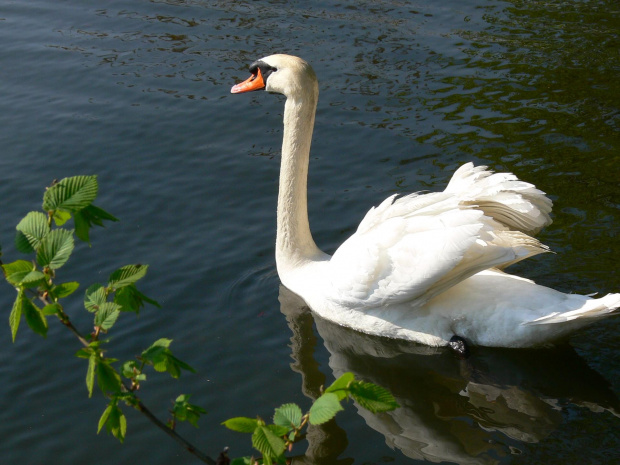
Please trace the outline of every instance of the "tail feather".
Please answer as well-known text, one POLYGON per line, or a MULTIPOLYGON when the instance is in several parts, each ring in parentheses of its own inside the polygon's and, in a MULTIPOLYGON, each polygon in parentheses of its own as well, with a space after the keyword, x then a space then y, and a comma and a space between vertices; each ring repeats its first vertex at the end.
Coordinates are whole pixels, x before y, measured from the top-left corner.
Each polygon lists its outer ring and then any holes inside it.
POLYGON ((620 308, 620 294, 609 294, 600 298, 587 300, 581 308, 575 310, 564 312, 554 312, 548 315, 523 323, 523 325, 537 325, 563 323, 579 319, 594 319, 609 316, 610 314, 617 313, 620 308))

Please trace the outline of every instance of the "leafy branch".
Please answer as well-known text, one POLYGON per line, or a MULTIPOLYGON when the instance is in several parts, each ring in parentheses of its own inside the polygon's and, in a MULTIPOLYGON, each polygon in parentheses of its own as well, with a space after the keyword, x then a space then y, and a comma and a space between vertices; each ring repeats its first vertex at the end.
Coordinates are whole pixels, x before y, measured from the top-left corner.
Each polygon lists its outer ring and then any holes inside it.
MULTIPOLYGON (((225 426, 234 431, 252 434, 252 446, 262 454, 262 463, 268 465, 275 463, 281 464, 286 463, 284 453, 291 450, 293 444, 305 437, 303 430, 308 424, 319 425, 327 422, 334 418, 337 413, 343 409, 341 402, 350 398, 354 399, 361 406, 374 413, 390 411, 399 406, 392 395, 385 389, 372 383, 356 380, 352 373, 347 372, 334 381, 315 401, 307 413, 303 414, 301 409, 297 404, 291 403, 285 404, 274 410, 273 423, 268 424, 261 418, 236 417, 223 422, 225 426)), ((233 461, 231 465, 250 465, 258 462, 253 458, 244 457, 233 461)))
POLYGON ((6 264, 0 263, 6 279, 18 292, 9 317, 12 339, 15 340, 23 316, 31 330, 46 338, 49 317, 55 317, 76 336, 83 347, 75 355, 88 361, 85 383, 90 398, 93 394, 95 382, 109 402, 99 421, 98 432, 104 428, 121 442, 126 438, 127 420, 120 405, 124 404, 137 410, 203 462, 214 465, 214 461, 176 433, 175 428, 178 421, 187 421, 196 427, 200 415, 206 413, 203 409, 188 402, 189 396, 182 393, 176 400, 171 411, 171 419, 166 423, 162 422, 144 405, 136 393, 147 378, 145 367, 151 367, 158 372, 167 372, 174 378, 178 378, 182 370, 196 372, 192 367, 175 357, 170 350, 171 339, 159 339, 133 360, 125 361, 118 370, 115 366, 118 360, 105 356, 107 339, 100 339, 111 330, 122 313, 138 313, 146 303, 160 308, 158 303, 141 293, 135 284, 146 275, 149 265, 135 264, 122 267, 112 273, 105 285, 96 283, 86 289, 83 303, 86 310, 93 314, 93 331, 85 335, 75 327, 65 309, 64 300, 80 288, 77 282, 57 282, 57 271, 67 263, 75 248, 75 237, 90 244, 90 230, 92 226, 104 226, 104 221, 118 221, 115 217, 93 204, 98 192, 97 176, 77 176, 63 179, 46 190, 43 200, 43 212, 29 212, 18 224, 15 245, 19 252, 35 255, 31 261, 19 260, 6 264), (67 229, 63 227, 72 217, 75 229, 67 229))
MULTIPOLYGON (((215 465, 215 461, 187 441, 176 432, 177 422, 186 421, 196 427, 200 416, 206 413, 204 409, 189 402, 190 395, 182 394, 176 398, 170 411, 170 419, 165 423, 156 417, 142 402, 136 393, 147 379, 147 368, 178 378, 183 370, 195 373, 193 368, 173 355, 170 349, 172 340, 164 338, 157 340, 134 359, 123 362, 106 356, 109 339, 105 339, 123 313, 138 313, 147 304, 160 307, 158 303, 141 293, 135 284, 147 275, 148 265, 130 264, 115 270, 105 284, 97 283, 90 285, 84 292, 83 306, 93 317, 93 330, 86 335, 76 328, 65 308, 64 300, 74 294, 80 286, 78 282, 57 282, 57 273, 67 262, 75 249, 75 237, 90 245, 90 229, 94 226, 104 226, 104 221, 119 221, 115 217, 93 204, 98 192, 97 176, 75 176, 55 183, 45 191, 42 212, 29 212, 16 226, 15 245, 18 251, 34 256, 31 260, 20 260, 0 265, 7 281, 18 292, 9 316, 9 322, 13 343, 23 318, 32 331, 46 338, 48 330, 48 318, 55 317, 74 334, 82 346, 76 353, 77 357, 87 360, 85 383, 88 394, 91 398, 96 385, 109 402, 98 422, 98 433, 104 428, 122 443, 127 433, 127 420, 121 408, 123 404, 138 411, 202 462, 215 465), (63 227, 73 218, 74 230, 63 227)), ((355 379, 353 373, 345 373, 323 392, 305 415, 297 404, 285 404, 275 410, 272 423, 268 424, 260 418, 235 417, 222 423, 231 430, 252 434, 252 444, 262 455, 262 460, 246 457, 233 460, 232 464, 285 463, 284 453, 305 437, 304 428, 308 425, 320 425, 330 420, 343 408, 341 402, 352 397, 361 406, 373 412, 394 410, 398 405, 391 394, 379 386, 355 379)), ((226 448, 220 455, 217 465, 229 463, 226 448)))

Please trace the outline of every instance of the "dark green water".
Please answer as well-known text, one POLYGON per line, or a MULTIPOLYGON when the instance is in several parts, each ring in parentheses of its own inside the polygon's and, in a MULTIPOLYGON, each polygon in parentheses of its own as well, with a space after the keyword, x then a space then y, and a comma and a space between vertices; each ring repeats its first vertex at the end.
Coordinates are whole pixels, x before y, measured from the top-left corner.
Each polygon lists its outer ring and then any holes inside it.
MULTIPOLYGON (((35 0, 0 2, 0 240, 6 260, 17 258, 12 242, 15 224, 29 211, 39 208, 43 188, 54 179, 76 174, 99 174, 101 189, 99 204, 123 220, 93 234, 93 248, 79 247, 75 262, 62 270, 67 281, 102 282, 117 266, 138 262, 152 265, 143 292, 163 303, 163 310, 147 309, 138 319, 127 316, 112 332, 117 346, 109 355, 126 360, 160 337, 172 337, 175 352, 200 372, 175 381, 151 376, 142 397, 163 418, 176 395, 185 391, 209 411, 198 430, 188 427, 180 430, 212 456, 227 444, 237 456, 251 453, 249 439, 220 427, 219 422, 236 415, 268 415, 284 401, 307 406, 320 385, 346 369, 391 389, 404 407, 392 415, 371 416, 351 406, 325 431, 313 431, 307 455, 317 463, 367 464, 428 462, 530 464, 613 463, 620 455, 620 335, 620 320, 610 319, 576 334, 565 347, 541 351, 477 350, 466 364, 448 354, 365 338, 315 320, 279 289, 273 255, 282 99, 269 95, 230 96, 231 85, 247 77, 248 64, 274 52, 294 53, 313 63, 321 84, 309 183, 310 219, 316 242, 330 253, 353 231, 366 211, 392 193, 443 189, 455 169, 466 160, 513 172, 548 193, 554 202, 554 223, 538 236, 556 252, 528 260, 510 270, 567 293, 618 292, 620 247, 620 9, 616 1, 356 1, 120 1, 92 2, 35 0)), ((105 434, 94 434, 105 400, 86 397, 84 362, 72 356, 79 347, 68 332, 54 323, 46 341, 22 329, 12 346, 8 324, 0 325, 0 454, 2 464, 197 463, 185 452, 131 411, 127 441, 122 446, 105 434)), ((14 292, 7 285, 0 289, 0 307, 7 320, 14 292)), ((89 319, 77 301, 70 315, 87 332, 89 319)))

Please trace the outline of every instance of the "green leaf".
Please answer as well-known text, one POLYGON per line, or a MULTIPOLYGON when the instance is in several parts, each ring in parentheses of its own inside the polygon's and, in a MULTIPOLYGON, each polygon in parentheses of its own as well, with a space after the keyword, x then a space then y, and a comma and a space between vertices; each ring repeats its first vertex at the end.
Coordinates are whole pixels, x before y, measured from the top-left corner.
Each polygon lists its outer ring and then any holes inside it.
POLYGON ((173 407, 173 414, 175 418, 181 421, 187 421, 195 427, 198 427, 197 422, 201 414, 205 414, 206 411, 200 407, 189 403, 188 399, 192 396, 183 394, 178 396, 173 407))
POLYGON ((340 401, 348 397, 349 386, 355 379, 353 373, 347 372, 342 375, 329 386, 324 392, 332 392, 336 394, 340 401))
POLYGON ((77 357, 87 359, 91 357, 91 356, 94 352, 93 347, 91 347, 93 343, 91 343, 91 346, 82 348, 77 351, 76 354, 77 357))
POLYGON ((258 426, 255 430, 252 436, 252 444, 258 451, 262 453, 265 459, 274 457, 278 461, 284 452, 286 447, 285 441, 281 438, 273 433, 267 426, 258 426))
POLYGON ((253 465, 257 462, 251 457, 239 457, 231 460, 230 465, 253 465))
POLYGON ((275 425, 283 426, 291 429, 300 427, 302 418, 302 412, 299 406, 293 403, 288 403, 290 404, 285 404, 276 409, 274 415, 273 420, 275 425))
POLYGON ((93 225, 104 226, 103 222, 104 220, 113 221, 119 221, 117 218, 100 208, 93 205, 90 205, 74 214, 74 218, 76 230, 76 236, 81 240, 85 242, 90 243, 89 233, 90 229, 93 225))
POLYGON ((99 327, 105 331, 108 331, 115 323, 120 313, 120 307, 118 304, 111 302, 105 302, 100 305, 95 317, 95 326, 99 327))
POLYGON ((122 366, 121 371, 122 375, 129 379, 133 379, 135 378, 137 373, 139 373, 139 365, 136 361, 132 360, 130 361, 126 361, 122 366))
POLYGON ((17 250, 24 253, 30 253, 37 250, 42 240, 50 231, 46 215, 40 212, 30 212, 20 221, 16 227, 17 232, 15 242, 17 250))
POLYGON ((314 425, 322 424, 332 419, 337 413, 339 411, 343 410, 338 397, 335 393, 325 393, 315 401, 309 411, 309 422, 314 425))
POLYGON ((138 314, 141 308, 144 306, 145 302, 153 305, 159 308, 161 308, 158 302, 150 299, 140 292, 139 292, 134 283, 117 290, 114 296, 114 302, 121 306, 121 311, 130 311, 138 314))
POLYGON ((110 366, 108 362, 104 360, 99 359, 97 360, 96 369, 97 381, 100 388, 104 394, 120 392, 121 386, 121 382, 120 377, 116 370, 110 366))
POLYGON ((227 420, 221 424, 225 426, 229 429, 237 432, 246 433, 254 433, 254 432, 258 426, 258 421, 255 419, 244 417, 236 417, 227 420))
POLYGON ((354 381, 350 387, 351 395, 361 406, 374 413, 390 411, 399 407, 399 405, 389 391, 382 387, 369 382, 359 381, 354 381))
POLYGON ((47 316, 52 315, 56 315, 61 308, 59 304, 55 303, 54 303, 46 305, 42 310, 41 309, 42 314, 47 316))
POLYGON ((168 348, 173 341, 170 339, 165 338, 161 338, 156 341, 148 348, 144 351, 143 350, 142 356, 144 357, 148 357, 148 354, 152 351, 158 351, 162 349, 160 348, 168 348))
POLYGON ((47 320, 39 308, 34 305, 31 300, 22 295, 23 302, 22 311, 24 313, 26 321, 31 329, 36 333, 46 338, 48 327, 47 320))
POLYGON ((108 432, 112 434, 122 443, 124 440, 126 433, 127 424, 126 423, 126 418, 120 409, 117 404, 117 399, 113 398, 108 406, 104 411, 99 421, 97 433, 105 425, 108 432))
POLYGON ((147 363, 152 365, 156 371, 161 372, 167 371, 172 377, 177 378, 180 376, 180 370, 183 369, 192 372, 196 372, 193 368, 184 362, 173 356, 168 347, 173 340, 162 338, 157 341, 151 346, 141 353, 142 359, 147 363))
POLYGON ((52 269, 57 269, 64 265, 69 258, 74 248, 73 231, 62 229, 57 229, 52 231, 44 237, 37 252, 37 261, 41 267, 48 267, 52 269))
POLYGON ((267 425, 267 428, 278 437, 283 437, 288 435, 292 428, 290 427, 283 426, 271 424, 272 425, 267 425))
POLYGON ((148 269, 148 265, 135 264, 137 265, 127 265, 113 272, 110 277, 108 287, 116 289, 131 285, 146 275, 148 269))
POLYGON ((59 227, 63 225, 71 218, 71 214, 69 212, 60 210, 55 210, 53 214, 53 219, 57 227, 58 226, 59 227))
POLYGON ((24 297, 23 293, 23 289, 19 289, 17 297, 13 304, 12 310, 9 317, 9 322, 11 330, 12 336, 12 341, 15 342, 16 335, 21 319, 23 305, 22 304, 24 297))
POLYGON ((98 186, 96 176, 74 176, 76 177, 65 178, 58 183, 52 186, 45 192, 43 202, 43 210, 48 212, 58 210, 64 210, 70 212, 76 212, 86 207, 92 203, 97 196, 98 186))
POLYGON ((196 370, 192 367, 186 363, 176 357, 169 352, 168 355, 170 360, 174 365, 180 369, 183 369, 192 373, 196 373, 196 370))
POLYGON ((58 298, 64 298, 72 294, 76 290, 80 287, 78 282, 69 282, 63 283, 55 286, 52 290, 53 294, 58 298))
POLYGON ((95 372, 97 364, 98 356, 92 350, 88 359, 88 365, 86 377, 86 384, 89 395, 89 398, 92 397, 93 387, 94 389, 95 372))
POLYGON ((97 433, 99 433, 102 428, 107 422, 112 410, 116 405, 112 403, 110 403, 106 408, 101 416, 99 420, 98 425, 97 433))
POLYGON ((107 297, 105 288, 100 284, 92 284, 85 292, 85 297, 84 304, 86 309, 90 312, 97 312, 102 305, 106 302, 107 297))
POLYGON ((8 264, 2 265, 7 281, 14 286, 23 287, 36 287, 44 277, 44 274, 37 270, 33 263, 23 260, 18 260, 8 264))

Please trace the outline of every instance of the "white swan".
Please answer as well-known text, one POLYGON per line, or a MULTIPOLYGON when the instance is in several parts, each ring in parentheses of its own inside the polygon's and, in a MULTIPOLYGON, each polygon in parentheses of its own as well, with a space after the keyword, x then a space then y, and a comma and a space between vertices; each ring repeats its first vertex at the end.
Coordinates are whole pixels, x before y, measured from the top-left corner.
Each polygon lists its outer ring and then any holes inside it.
POLYGON ((529 347, 547 343, 612 312, 620 307, 620 294, 610 294, 598 299, 562 293, 501 271, 506 266, 536 254, 547 251, 547 247, 528 235, 550 223, 551 201, 531 184, 520 181, 512 174, 491 172, 467 162, 457 170, 444 192, 390 197, 367 213, 357 230, 331 257, 317 248, 310 232, 307 211, 307 179, 310 148, 318 96, 318 82, 310 65, 296 57, 278 54, 258 60, 250 66, 251 77, 231 88, 233 94, 263 89, 285 95, 284 128, 277 214, 276 260, 278 273, 283 284, 306 301, 310 308, 324 318, 366 333, 414 341, 433 346, 446 346, 455 335, 474 345, 510 347, 529 347))

